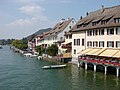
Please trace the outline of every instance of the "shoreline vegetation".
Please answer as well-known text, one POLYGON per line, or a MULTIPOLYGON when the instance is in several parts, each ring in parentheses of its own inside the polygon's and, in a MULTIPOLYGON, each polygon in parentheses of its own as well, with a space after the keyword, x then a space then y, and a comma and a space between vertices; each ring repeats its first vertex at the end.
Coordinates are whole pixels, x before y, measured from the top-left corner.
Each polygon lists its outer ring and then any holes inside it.
MULTIPOLYGON (((41 49, 40 47, 36 47, 39 54, 38 54, 38 57, 40 56, 41 58, 38 58, 39 61, 41 59, 46 61, 50 61, 50 62, 62 63, 62 62, 60 62, 60 60, 58 60, 58 58, 57 58, 57 53, 55 53, 58 48, 56 47, 56 49, 55 49, 55 45, 51 45, 52 47, 48 47, 48 50, 47 49, 45 50, 45 49, 41 49), (50 56, 51 54, 52 56, 50 56), (41 51, 41 50, 43 50, 41 51), (47 51, 49 51, 47 52, 47 51), (48 53, 48 52, 50 52, 48 53), (53 48, 54 47, 54 48, 53 48), (52 53, 53 52, 53 53, 52 53), (46 54, 45 54, 46 53, 46 54)), ((25 53, 31 53, 34 54, 34 52, 27 51, 25 50, 24 49, 22 50, 12 45, 10 46, 10 49, 12 49, 13 50, 13 52, 16 52, 21 54, 24 55, 25 53)))

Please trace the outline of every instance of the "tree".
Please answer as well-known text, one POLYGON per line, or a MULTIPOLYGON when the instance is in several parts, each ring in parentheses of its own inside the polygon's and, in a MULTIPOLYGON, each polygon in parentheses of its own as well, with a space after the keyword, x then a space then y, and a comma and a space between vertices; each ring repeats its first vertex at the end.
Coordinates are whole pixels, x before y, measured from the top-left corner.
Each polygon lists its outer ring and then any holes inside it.
POLYGON ((27 44, 22 41, 24 40, 15 40, 12 42, 12 46, 13 46, 19 49, 24 50, 28 48, 28 45, 27 44))
POLYGON ((37 45, 36 50, 39 54, 40 55, 41 55, 45 52, 45 48, 41 47, 43 46, 38 46, 37 45))
POLYGON ((47 48, 46 53, 51 56, 56 56, 58 52, 58 46, 55 44, 53 44, 47 48))

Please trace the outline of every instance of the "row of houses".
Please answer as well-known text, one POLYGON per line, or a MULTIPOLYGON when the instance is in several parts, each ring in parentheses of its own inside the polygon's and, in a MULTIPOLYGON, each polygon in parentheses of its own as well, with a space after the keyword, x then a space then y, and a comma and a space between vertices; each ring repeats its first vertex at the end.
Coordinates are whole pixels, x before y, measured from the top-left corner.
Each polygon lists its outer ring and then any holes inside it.
MULTIPOLYGON (((107 48, 116 49, 120 49, 120 5, 116 6, 114 6, 112 7, 106 8, 103 6, 99 9, 95 11, 88 13, 87 13, 85 17, 81 17, 79 21, 77 23, 73 18, 63 19, 53 27, 50 31, 46 32, 45 32, 41 35, 36 36, 35 38, 28 42, 28 46, 34 50, 35 47, 41 45, 45 47, 47 47, 53 44, 57 44, 59 48, 58 52, 59 56, 61 53, 63 56, 63 58, 71 58, 71 61, 75 63, 78 62, 78 56, 82 54, 80 53, 89 48, 107 48)), ((93 53, 92 51, 91 55, 93 53)), ((109 57, 108 55, 107 57, 109 57)), ((119 58, 118 56, 117 58, 119 58)))

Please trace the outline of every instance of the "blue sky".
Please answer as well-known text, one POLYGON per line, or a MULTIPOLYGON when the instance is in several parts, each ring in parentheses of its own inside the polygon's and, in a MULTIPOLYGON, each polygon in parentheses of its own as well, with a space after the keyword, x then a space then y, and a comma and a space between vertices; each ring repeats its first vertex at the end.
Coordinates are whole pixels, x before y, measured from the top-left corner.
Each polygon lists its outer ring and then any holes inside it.
POLYGON ((76 21, 78 21, 81 16, 85 16, 87 12, 95 11, 96 10, 100 9, 103 4, 105 8, 106 7, 110 7, 113 6, 120 5, 120 0, 1 0, 0 3, 0 39, 15 38, 19 39, 29 35, 39 30, 40 29, 45 28, 52 27, 63 18, 75 18, 76 21))

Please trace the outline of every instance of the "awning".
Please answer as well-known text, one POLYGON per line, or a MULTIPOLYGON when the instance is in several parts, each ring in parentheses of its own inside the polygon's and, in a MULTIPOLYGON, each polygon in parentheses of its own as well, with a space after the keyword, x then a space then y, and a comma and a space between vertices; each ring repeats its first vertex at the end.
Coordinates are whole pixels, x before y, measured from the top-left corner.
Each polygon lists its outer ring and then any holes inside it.
POLYGON ((114 55, 113 56, 113 57, 120 58, 120 50, 114 55))
POLYGON ((114 55, 120 50, 117 49, 107 49, 98 56, 101 56, 112 57, 114 55))
POLYGON ((91 50, 92 50, 92 48, 88 48, 78 53, 79 54, 85 54, 91 50))
POLYGON ((64 51, 68 50, 66 49, 60 48, 62 49, 59 50, 64 51))
POLYGON ((67 41, 61 44, 66 44, 73 43, 69 41, 68 43, 67 41))
POLYGON ((93 49, 85 53, 87 55, 92 55, 96 52, 100 50, 100 48, 93 48, 93 49))
POLYGON ((93 55, 98 55, 102 53, 102 52, 106 50, 106 48, 103 48, 92 54, 93 55))

